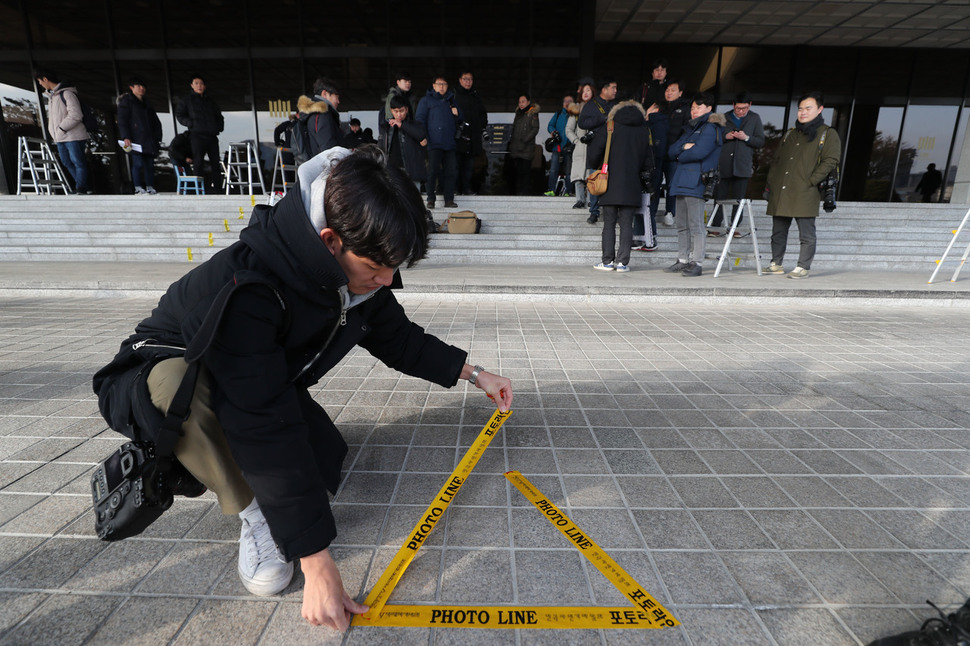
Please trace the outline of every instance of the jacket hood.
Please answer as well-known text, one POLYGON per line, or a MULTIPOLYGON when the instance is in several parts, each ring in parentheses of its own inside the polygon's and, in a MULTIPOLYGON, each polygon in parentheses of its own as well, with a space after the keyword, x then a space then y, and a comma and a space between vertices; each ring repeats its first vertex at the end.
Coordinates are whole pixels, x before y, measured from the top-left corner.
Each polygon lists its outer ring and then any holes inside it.
POLYGON ((607 119, 612 119, 616 122, 628 126, 645 125, 646 112, 640 103, 634 100, 627 100, 617 104, 609 111, 607 119))
POLYGON ((447 92, 443 96, 439 94, 433 87, 428 89, 426 96, 435 100, 440 101, 447 101, 453 98, 455 95, 453 90, 449 88, 447 92))
POLYGON ((298 112, 307 114, 314 113, 324 113, 328 112, 331 106, 325 101, 317 101, 310 97, 303 95, 298 99, 297 108, 298 112))
POLYGON ((529 115, 536 114, 540 111, 540 106, 536 103, 530 103, 529 107, 525 111, 521 111, 518 107, 515 112, 519 114, 529 115))
POLYGON ((725 127, 727 122, 726 117, 721 113, 717 113, 712 111, 709 116, 708 122, 721 127, 725 127))
POLYGON ((574 102, 567 107, 567 113, 574 116, 578 116, 580 114, 581 110, 585 103, 580 103, 574 102))

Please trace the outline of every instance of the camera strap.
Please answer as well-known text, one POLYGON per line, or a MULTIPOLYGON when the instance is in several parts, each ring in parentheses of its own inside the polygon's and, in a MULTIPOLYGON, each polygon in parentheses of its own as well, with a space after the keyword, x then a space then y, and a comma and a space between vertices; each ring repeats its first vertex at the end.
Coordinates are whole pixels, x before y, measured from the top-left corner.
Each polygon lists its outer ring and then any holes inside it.
POLYGON ((182 425, 190 414, 190 407, 198 377, 201 362, 196 361, 189 364, 178 389, 170 405, 157 435, 156 447, 157 455, 162 456, 172 455, 176 444, 183 434, 182 425))

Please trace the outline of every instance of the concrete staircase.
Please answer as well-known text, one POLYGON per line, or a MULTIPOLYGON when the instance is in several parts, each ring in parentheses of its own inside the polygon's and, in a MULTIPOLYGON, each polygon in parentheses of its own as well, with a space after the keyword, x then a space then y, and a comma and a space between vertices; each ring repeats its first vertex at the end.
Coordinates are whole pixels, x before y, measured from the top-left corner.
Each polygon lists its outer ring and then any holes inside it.
MULTIPOLYGON (((249 196, 29 196, 0 196, 0 261, 64 261, 83 262, 112 261, 189 262, 189 249, 194 262, 200 262, 235 241, 248 220, 253 205, 249 196)), ((477 196, 458 197, 459 209, 473 209, 484 222, 481 235, 433 234, 427 265, 584 265, 599 262, 601 227, 586 224, 587 211, 571 209, 573 198, 477 196)), ((841 203, 836 211, 819 218, 817 264, 844 269, 914 271, 931 271, 967 210, 966 205, 859 203, 841 203)), ((676 230, 662 225, 658 226, 659 249, 652 253, 637 253, 637 265, 664 266, 673 261, 676 248, 676 230)), ((770 221, 764 214, 765 202, 753 203, 762 262, 770 261, 770 221)), ((707 250, 710 264, 723 247, 723 238, 708 239, 707 250)), ((733 241, 731 252, 751 254, 750 237, 733 241)), ((793 225, 788 256, 793 262, 797 255, 797 230, 793 225)), ((970 240, 968 230, 954 248, 958 257, 970 240)), ((440 207, 432 212, 437 221, 445 220, 449 211, 440 207)), ((754 267, 751 255, 741 255, 741 267, 754 267)))

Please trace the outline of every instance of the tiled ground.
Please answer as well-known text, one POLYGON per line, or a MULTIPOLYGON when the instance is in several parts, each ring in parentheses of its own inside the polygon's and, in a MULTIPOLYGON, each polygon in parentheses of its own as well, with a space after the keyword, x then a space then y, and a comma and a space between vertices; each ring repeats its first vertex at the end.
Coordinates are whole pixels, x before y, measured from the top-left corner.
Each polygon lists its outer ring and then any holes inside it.
MULTIPOLYGON (((89 377, 154 303, 146 300, 11 300, 0 304, 0 644, 558 644, 855 644, 917 625, 929 612, 925 598, 951 608, 970 596, 970 340, 965 312, 931 307, 880 309, 772 306, 407 302, 415 319, 451 342, 472 348, 472 359, 513 378, 516 410, 395 592, 397 603, 619 605, 624 599, 502 477, 509 468, 522 471, 684 623, 667 631, 504 631, 358 628, 343 636, 308 626, 300 617, 301 579, 275 599, 248 597, 235 575, 236 521, 222 517, 210 497, 180 501, 139 538, 108 545, 93 538, 88 479, 93 464, 121 443, 98 417, 89 377)), ((316 392, 352 444, 347 477, 334 503, 340 534, 333 549, 350 592, 362 599, 491 411, 478 391, 446 390, 394 374, 364 354, 354 354, 316 392)))

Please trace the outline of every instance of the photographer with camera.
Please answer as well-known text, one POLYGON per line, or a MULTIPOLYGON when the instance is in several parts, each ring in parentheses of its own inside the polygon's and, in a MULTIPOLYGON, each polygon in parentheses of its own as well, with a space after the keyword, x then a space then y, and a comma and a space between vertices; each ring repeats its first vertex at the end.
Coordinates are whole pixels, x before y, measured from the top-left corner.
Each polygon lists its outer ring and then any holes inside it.
POLYGON ((690 108, 691 119, 684 126, 682 134, 668 149, 668 159, 674 161, 675 165, 668 189, 670 195, 676 198, 675 225, 678 231, 678 255, 675 263, 663 270, 668 273, 680 273, 687 278, 701 276, 706 243, 706 231, 704 223, 704 203, 712 194, 716 182, 717 166, 723 141, 723 129, 726 123, 724 115, 712 112, 716 102, 710 93, 702 92, 694 95, 690 108))
POLYGON ((587 146, 584 140, 588 132, 578 127, 578 119, 582 109, 593 97, 592 80, 582 79, 577 90, 578 102, 571 104, 567 110, 569 115, 566 127, 566 137, 572 147, 570 163, 571 169, 569 178, 574 188, 577 201, 573 205, 572 209, 584 209, 588 206, 587 201, 586 179, 590 173, 586 163, 586 152, 587 146))
POLYGON ((327 493, 336 493, 348 447, 337 427, 309 390, 358 344, 391 369, 450 388, 462 378, 489 395, 503 412, 512 404, 511 381, 466 362, 467 353, 430 335, 409 319, 389 288, 401 285, 397 268, 413 265, 428 253, 428 233, 424 205, 415 184, 375 146, 367 145, 353 152, 337 146, 300 165, 298 186, 273 207, 258 205, 238 241, 176 281, 125 342, 115 359, 93 378, 101 412, 112 428, 132 438, 154 443, 161 457, 167 445, 189 473, 215 493, 223 514, 238 514, 241 522, 238 571, 244 586, 254 595, 276 595, 289 585, 298 558, 305 578, 302 613, 309 623, 346 631, 352 615, 368 610, 346 593, 337 564, 328 549, 337 532, 327 493), (157 427, 149 409, 174 417, 177 425, 157 427), (183 401, 188 382, 189 412, 170 403, 183 401))
MULTIPOLYGON (((720 153, 719 170, 719 181, 714 196, 719 202, 735 201, 730 207, 726 204, 715 215, 711 223, 714 228, 726 224, 729 229, 741 200, 745 198, 749 181, 753 174, 753 153, 765 145, 765 139, 762 121, 759 115, 751 110, 752 98, 750 92, 742 91, 735 95, 732 110, 724 113, 728 124, 724 138, 725 142, 720 153)), ((716 237, 719 233, 715 231, 708 234, 716 237)), ((739 227, 743 218, 743 213, 738 220, 739 227)))
POLYGON ((835 192, 837 177, 831 175, 837 171, 841 152, 841 141, 837 132, 824 124, 822 113, 824 106, 822 93, 813 90, 799 98, 796 126, 786 131, 767 176, 767 214, 772 216, 772 233, 771 237, 772 261, 765 271, 770 274, 785 274, 783 263, 792 218, 797 221, 801 246, 797 266, 786 277, 795 279, 808 277, 816 249, 816 218, 819 214, 819 200, 824 199, 827 213, 835 208, 835 192))
POLYGON ((547 126, 547 131, 551 136, 552 144, 547 140, 546 145, 547 151, 551 153, 548 186, 545 196, 554 196, 559 176, 561 175, 567 178, 565 193, 570 194, 568 178, 570 174, 572 146, 568 140, 566 131, 569 115, 568 108, 574 101, 573 96, 568 94, 563 97, 562 108, 552 116, 547 126))
MULTIPOLYGON (((577 124, 579 128, 589 131, 581 140, 590 148, 593 142, 599 140, 601 143, 599 149, 601 154, 597 157, 587 148, 586 167, 594 170, 599 169, 603 162, 602 154, 605 150, 607 116, 615 105, 618 88, 617 83, 613 78, 607 77, 599 82, 599 95, 590 99, 583 107, 578 118, 577 124)), ((589 207, 590 215, 587 219, 587 223, 596 224, 600 214, 598 196, 590 195, 590 203, 589 207)))

